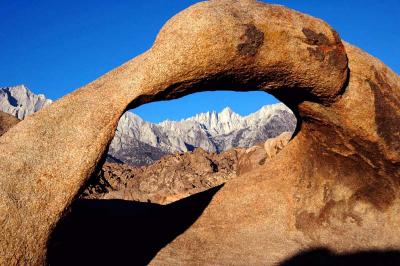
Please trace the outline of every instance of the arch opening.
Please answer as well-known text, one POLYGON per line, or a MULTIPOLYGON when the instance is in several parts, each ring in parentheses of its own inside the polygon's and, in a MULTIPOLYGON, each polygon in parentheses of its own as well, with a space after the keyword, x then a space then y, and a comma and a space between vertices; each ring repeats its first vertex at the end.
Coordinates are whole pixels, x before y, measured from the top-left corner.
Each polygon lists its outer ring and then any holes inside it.
POLYGON ((265 92, 239 92, 218 90, 218 91, 194 93, 177 99, 145 104, 141 107, 125 113, 121 118, 103 164, 99 164, 100 176, 95 175, 88 181, 88 187, 83 194, 84 198, 133 200, 163 204, 167 204, 223 183, 238 174, 242 174, 257 165, 262 165, 277 154, 290 140, 299 124, 293 112, 285 105, 265 92), (161 112, 167 113, 175 109, 172 116, 152 115, 161 112), (215 97, 223 103, 211 104, 215 97), (193 103, 198 101, 197 110, 193 103), (170 173, 174 173, 176 177, 171 178, 170 173), (147 121, 146 117, 154 122, 147 121), (183 109, 187 108, 187 114, 183 109))
MULTIPOLYGON (((71 212, 58 223, 50 239, 48 260, 50 264, 66 261, 73 263, 85 261, 111 261, 113 256, 93 257, 90 252, 81 252, 82 247, 77 243, 84 231, 88 238, 85 247, 89 246, 95 250, 125 250, 126 245, 134 246, 136 251, 130 253, 136 262, 148 263, 162 246, 167 244, 189 227, 199 217, 214 195, 225 182, 256 167, 263 167, 271 154, 266 153, 264 145, 266 140, 276 138, 284 132, 293 133, 298 122, 289 108, 265 92, 238 92, 217 90, 219 91, 195 93, 172 100, 150 104, 126 112, 121 118, 107 156, 99 174, 92 177, 80 196, 72 205, 71 212), (215 108, 202 108, 210 112, 180 113, 181 117, 174 119, 149 122, 134 114, 135 112, 145 117, 147 108, 168 110, 172 108, 177 108, 198 100, 206 93, 211 93, 211 97, 231 97, 215 108), (137 151, 134 158, 155 155, 155 160, 135 166, 128 152, 137 151), (259 98, 250 104, 256 105, 235 113, 243 99, 259 98), (109 235, 100 231, 112 228, 117 231, 109 235), (160 225, 159 220, 166 221, 166 225, 160 225), (135 236, 135 244, 128 239, 135 236), (113 243, 113 248, 106 244, 98 243, 113 243), (146 241, 146 245, 140 245, 140 241, 146 241), (174 106, 175 101, 182 101, 174 106)), ((127 256, 122 256, 118 259, 122 263, 129 261, 127 256)))

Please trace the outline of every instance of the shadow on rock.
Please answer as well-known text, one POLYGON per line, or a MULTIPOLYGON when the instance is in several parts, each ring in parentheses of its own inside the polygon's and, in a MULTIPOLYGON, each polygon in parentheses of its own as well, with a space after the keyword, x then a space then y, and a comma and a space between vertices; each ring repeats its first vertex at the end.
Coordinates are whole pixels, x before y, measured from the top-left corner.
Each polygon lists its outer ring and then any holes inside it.
POLYGON ((118 200, 78 200, 71 206, 71 211, 57 226, 52 235, 48 245, 48 264, 53 265, 147 265, 160 249, 169 243, 193 224, 205 209, 214 195, 222 187, 220 186, 164 206, 155 204, 118 200))
POLYGON ((400 251, 376 251, 372 250, 346 254, 336 254, 327 249, 316 249, 300 253, 293 257, 282 263, 281 266, 338 266, 336 265, 345 266, 352 266, 356 265, 371 266, 389 266, 400 265, 400 251))

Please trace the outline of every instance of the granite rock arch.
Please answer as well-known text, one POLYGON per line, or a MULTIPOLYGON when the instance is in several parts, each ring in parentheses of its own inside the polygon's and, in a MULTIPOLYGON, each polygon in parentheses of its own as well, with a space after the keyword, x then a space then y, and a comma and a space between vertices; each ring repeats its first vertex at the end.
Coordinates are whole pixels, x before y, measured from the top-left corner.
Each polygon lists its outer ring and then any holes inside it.
MULTIPOLYGON (((297 134, 289 146, 274 159, 280 163, 270 167, 270 172, 282 177, 281 183, 275 178, 254 174, 239 194, 250 199, 236 206, 252 206, 259 210, 253 217, 257 222, 277 224, 263 214, 267 202, 271 203, 273 197, 286 200, 278 212, 273 212, 281 222, 284 216, 286 227, 278 226, 270 238, 265 231, 269 226, 258 227, 260 236, 275 249, 288 247, 282 254, 270 256, 268 261, 254 249, 255 243, 234 232, 216 212, 229 213, 229 203, 236 202, 230 192, 238 190, 240 180, 230 183, 220 191, 198 222, 161 252, 155 261, 171 261, 202 262, 216 254, 208 249, 197 254, 184 246, 189 240, 200 246, 208 244, 218 249, 220 260, 227 263, 243 259, 256 263, 278 261, 283 256, 313 245, 324 245, 340 250, 371 248, 400 248, 399 227, 394 221, 400 210, 398 198, 400 170, 399 139, 399 77, 378 60, 347 44, 343 44, 336 32, 325 22, 280 6, 269 5, 249 0, 215 0, 196 4, 173 17, 161 30, 151 49, 96 80, 66 96, 18 124, 0 138, 0 240, 0 264, 40 264, 45 262, 47 238, 55 225, 79 192, 86 180, 95 171, 113 136, 119 117, 125 110, 150 101, 175 98, 201 90, 225 89, 238 90, 245 88, 269 92, 289 106, 301 119, 297 134), (217 238, 203 239, 208 232, 228 234, 222 242, 227 245, 243 240, 247 245, 240 254, 218 247, 217 238), (365 230, 377 231, 379 227, 383 231, 371 242, 365 241, 365 230), (207 230, 209 221, 223 229, 220 233, 207 230), (330 236, 337 226, 345 232, 338 236, 330 236), (277 234, 287 234, 290 242, 279 240, 277 234), (171 247, 178 251, 173 259, 170 255, 171 247), (267 185, 285 188, 272 191, 267 185), (207 231, 205 235, 198 235, 201 230, 207 231)), ((249 217, 244 213, 238 212, 236 219, 249 217)))

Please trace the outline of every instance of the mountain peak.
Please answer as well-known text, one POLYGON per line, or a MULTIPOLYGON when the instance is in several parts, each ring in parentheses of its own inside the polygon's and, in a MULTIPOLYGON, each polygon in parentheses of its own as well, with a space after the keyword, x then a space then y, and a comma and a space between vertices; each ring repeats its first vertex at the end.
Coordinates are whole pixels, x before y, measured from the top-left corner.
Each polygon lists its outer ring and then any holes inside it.
POLYGON ((233 113, 234 113, 232 109, 228 106, 226 107, 222 110, 220 114, 225 115, 225 114, 229 114, 229 115, 233 113))
POLYGON ((23 84, 18 84, 20 85, 5 87, 8 88, 10 90, 28 90, 28 88, 23 84))
POLYGON ((6 87, 0 88, 0 111, 8 113, 20 119, 23 119, 27 116, 53 103, 42 94, 35 94, 28 89, 25 85, 17 85, 19 86, 6 87))
MULTIPOLYGON (((276 136, 285 131, 293 132, 296 124, 295 118, 291 111, 283 104, 266 105, 254 113, 245 116, 241 116, 233 111, 230 107, 225 107, 221 112, 211 111, 197 114, 189 118, 178 121, 166 120, 159 123, 151 123, 144 120, 139 116, 131 112, 126 112, 119 121, 115 136, 110 146, 108 154, 114 159, 135 165, 149 164, 169 153, 190 151, 199 147, 210 152, 220 152, 235 147, 248 147, 272 137, 276 136)), ((0 88, 0 110, 21 119, 52 103, 43 95, 36 95, 23 85, 0 88)))

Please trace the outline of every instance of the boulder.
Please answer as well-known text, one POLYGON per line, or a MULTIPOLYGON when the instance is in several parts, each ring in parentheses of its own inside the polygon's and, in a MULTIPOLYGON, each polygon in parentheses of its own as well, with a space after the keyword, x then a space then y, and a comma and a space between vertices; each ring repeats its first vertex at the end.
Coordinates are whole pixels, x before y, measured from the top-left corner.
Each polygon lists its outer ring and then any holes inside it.
POLYGON ((293 133, 285 132, 274 138, 267 139, 264 144, 255 145, 243 151, 240 156, 238 160, 237 171, 237 175, 243 175, 258 168, 261 170, 262 166, 279 153, 288 143, 293 133))
POLYGON ((293 134, 289 132, 285 132, 281 134, 278 137, 269 139, 264 143, 264 148, 268 159, 271 159, 276 156, 279 152, 281 150, 287 145, 292 135, 293 134))
POLYGON ((255 145, 251 147, 242 152, 241 156, 239 157, 237 169, 237 175, 242 175, 252 170, 261 166, 266 163, 267 157, 264 148, 260 145, 255 145))
POLYGON ((365 249, 400 249, 400 227, 397 221, 400 213, 399 191, 400 163, 399 146, 400 78, 377 59, 348 44, 343 44, 338 34, 323 21, 280 6, 270 5, 248 0, 215 0, 196 4, 173 17, 161 30, 150 50, 30 116, 0 138, 0 264, 8 265, 23 264, 37 265, 45 262, 49 237, 52 231, 89 178, 97 171, 115 131, 119 119, 125 110, 151 101, 172 99, 196 92, 215 89, 238 90, 263 90, 272 94, 288 106, 298 118, 297 132, 287 147, 271 160, 262 171, 254 172, 228 182, 214 197, 210 204, 192 226, 157 254, 153 264, 239 264, 272 264, 315 246, 323 246, 339 252, 355 251, 365 249))

